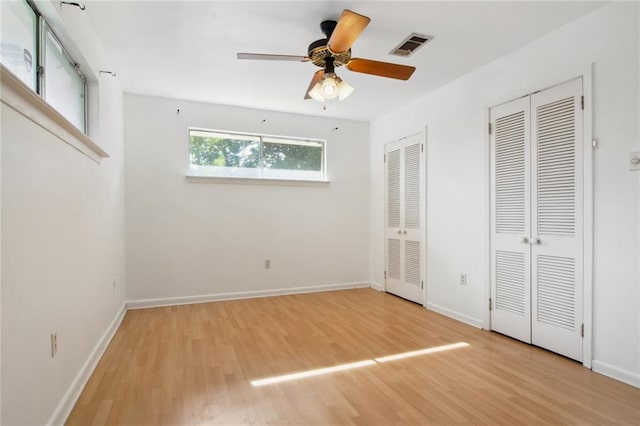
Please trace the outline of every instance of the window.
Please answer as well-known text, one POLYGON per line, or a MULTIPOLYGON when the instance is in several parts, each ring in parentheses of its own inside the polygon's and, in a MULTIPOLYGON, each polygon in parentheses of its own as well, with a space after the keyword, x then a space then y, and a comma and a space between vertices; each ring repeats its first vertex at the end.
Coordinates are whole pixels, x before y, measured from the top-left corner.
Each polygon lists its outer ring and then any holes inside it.
POLYGON ((190 174, 196 176, 256 178, 269 179, 311 180, 320 181, 325 180, 325 142, 320 140, 302 139, 245 134, 198 129, 189 129, 190 155, 190 174))
POLYGON ((2 24, 0 36, 0 62, 28 86, 37 93, 82 132, 87 133, 86 118, 86 79, 79 70, 79 66, 73 60, 47 23, 30 1, 9 1, 3 5, 2 24), (37 69, 41 70, 39 76, 37 69))
POLYGON ((42 84, 42 95, 44 99, 78 128, 85 131, 85 97, 86 81, 77 66, 48 26, 43 22, 42 27, 45 34, 43 61, 44 71, 44 80, 42 84))
POLYGON ((3 11, 1 19, 0 48, 0 62, 4 65, 33 90, 37 90, 36 40, 37 16, 31 7, 25 2, 6 2, 3 6, 3 11))

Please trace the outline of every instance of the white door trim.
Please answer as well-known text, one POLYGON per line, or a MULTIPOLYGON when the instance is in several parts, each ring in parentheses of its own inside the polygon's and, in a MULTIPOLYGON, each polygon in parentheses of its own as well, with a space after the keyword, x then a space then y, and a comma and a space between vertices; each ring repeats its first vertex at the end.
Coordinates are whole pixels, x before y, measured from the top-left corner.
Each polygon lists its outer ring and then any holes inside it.
POLYGON ((583 117, 583 141, 584 145, 583 156, 583 219, 584 223, 583 248, 583 321, 584 325, 583 348, 583 367, 592 368, 593 299, 593 224, 593 199, 594 195, 593 174, 594 148, 591 143, 594 139, 593 124, 593 63, 591 63, 582 71, 584 104, 583 117))
POLYGON ((427 277, 427 218, 427 185, 428 181, 427 176, 428 169, 427 162, 428 157, 427 156, 428 147, 427 143, 428 137, 427 131, 429 127, 425 125, 423 132, 423 138, 422 142, 424 148, 422 154, 423 158, 422 159, 423 168, 422 173, 422 204, 420 221, 423 225, 421 231, 422 235, 421 236, 423 244, 423 255, 421 260, 422 264, 421 266, 423 273, 423 278, 424 282, 423 289, 423 307, 427 308, 427 290, 428 286, 427 277))

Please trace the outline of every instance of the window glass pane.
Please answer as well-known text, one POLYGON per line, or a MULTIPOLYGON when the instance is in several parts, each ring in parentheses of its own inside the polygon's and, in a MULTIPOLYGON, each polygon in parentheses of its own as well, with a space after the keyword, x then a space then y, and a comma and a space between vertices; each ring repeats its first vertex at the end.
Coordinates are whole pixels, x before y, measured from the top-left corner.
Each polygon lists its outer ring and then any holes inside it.
POLYGON ((301 140, 282 137, 262 137, 258 135, 246 135, 195 129, 190 129, 190 174, 198 176, 270 178, 305 180, 324 180, 324 141, 301 140))
POLYGON ((218 133, 190 130, 190 168, 192 173, 205 176, 252 177, 260 177, 260 138, 256 136, 218 133))
POLYGON ((36 15, 29 5, 25 1, 3 2, 2 7, 0 38, 0 62, 17 76, 31 88, 35 91, 37 78, 36 53, 36 15))
POLYGON ((270 178, 306 179, 315 180, 319 180, 323 178, 323 143, 315 141, 304 141, 265 137, 263 139, 263 176, 270 178))
POLYGON ((48 29, 46 33, 45 58, 44 64, 45 70, 45 90, 44 99, 73 124, 81 130, 85 132, 85 84, 83 79, 76 70, 72 61, 68 58, 59 42, 58 42, 55 37, 48 29))

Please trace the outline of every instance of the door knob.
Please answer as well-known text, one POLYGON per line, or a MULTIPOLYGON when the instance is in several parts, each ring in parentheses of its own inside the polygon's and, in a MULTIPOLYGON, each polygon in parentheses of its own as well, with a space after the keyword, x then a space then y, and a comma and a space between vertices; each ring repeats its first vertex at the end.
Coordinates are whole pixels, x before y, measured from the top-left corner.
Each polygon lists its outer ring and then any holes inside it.
POLYGON ((537 245, 541 244, 541 241, 539 237, 536 237, 531 239, 531 244, 533 245, 537 245))
POLYGON ((523 235, 520 239, 520 242, 524 244, 528 244, 529 242, 529 241, 528 237, 524 236, 523 235))
POLYGON ((405 231, 404 229, 403 234, 405 234, 406 236, 407 232, 406 229, 405 231))
POLYGON ((401 230, 398 230, 397 233, 400 234, 402 233, 401 230))

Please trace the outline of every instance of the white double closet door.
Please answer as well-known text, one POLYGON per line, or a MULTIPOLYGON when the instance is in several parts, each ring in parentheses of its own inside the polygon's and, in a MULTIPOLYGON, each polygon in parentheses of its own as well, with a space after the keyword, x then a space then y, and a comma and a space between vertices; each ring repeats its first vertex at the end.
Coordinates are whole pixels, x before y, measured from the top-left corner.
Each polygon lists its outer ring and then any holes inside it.
POLYGON ((389 292, 420 304, 424 304, 424 244, 425 210, 424 205, 425 187, 424 146, 424 133, 420 133, 389 144, 385 145, 385 193, 386 205, 385 212, 386 230, 385 234, 386 270, 385 291, 389 292))
POLYGON ((580 361, 583 355, 582 337, 583 311, 583 136, 582 78, 491 108, 491 200, 492 208, 491 231, 492 242, 491 259, 491 329, 580 361))

